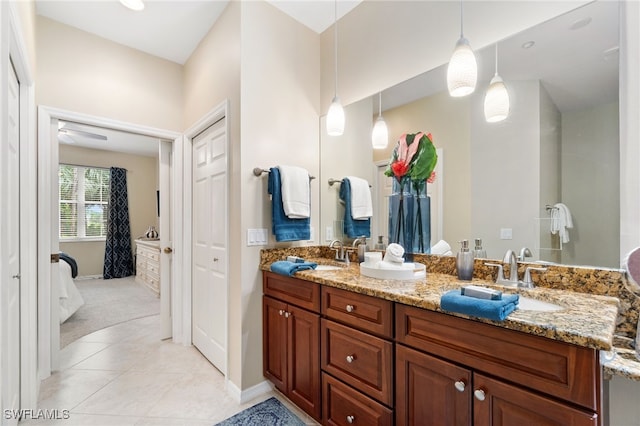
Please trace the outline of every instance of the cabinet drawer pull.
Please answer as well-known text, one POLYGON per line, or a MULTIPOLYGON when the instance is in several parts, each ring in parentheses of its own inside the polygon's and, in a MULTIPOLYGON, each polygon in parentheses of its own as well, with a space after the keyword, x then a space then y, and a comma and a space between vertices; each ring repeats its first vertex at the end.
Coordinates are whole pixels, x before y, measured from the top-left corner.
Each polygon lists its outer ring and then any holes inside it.
POLYGON ((355 418, 353 415, 350 415, 346 417, 347 422, 350 424, 352 424, 354 422, 355 418))
POLYGON ((279 311, 279 315, 282 316, 284 314, 284 310, 280 309, 279 311))
POLYGON ((460 392, 464 392, 466 385, 464 381, 463 380, 459 380, 454 383, 455 388, 460 392))
POLYGON ((286 318, 288 318, 293 315, 289 312, 284 312, 285 319, 286 318))
POLYGON ((351 363, 355 360, 355 356, 353 355, 349 355, 346 357, 346 361, 349 363, 351 363))
POLYGON ((485 391, 481 389, 478 389, 474 391, 474 395, 476 399, 480 401, 484 401, 486 397, 485 391))
POLYGON ((352 305, 348 304, 347 306, 346 304, 346 311, 350 313, 354 311, 355 309, 356 308, 352 305))

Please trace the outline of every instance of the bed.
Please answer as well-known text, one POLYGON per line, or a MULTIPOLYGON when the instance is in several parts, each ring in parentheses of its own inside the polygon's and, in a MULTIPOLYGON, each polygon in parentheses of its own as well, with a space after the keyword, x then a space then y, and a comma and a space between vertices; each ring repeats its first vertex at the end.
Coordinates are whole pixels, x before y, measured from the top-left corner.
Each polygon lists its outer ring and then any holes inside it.
POLYGON ((60 311, 60 324, 64 322, 84 304, 84 301, 73 280, 77 275, 77 265, 74 259, 65 253, 60 253, 60 258, 61 262, 59 263, 60 277, 60 293, 59 297, 60 311))

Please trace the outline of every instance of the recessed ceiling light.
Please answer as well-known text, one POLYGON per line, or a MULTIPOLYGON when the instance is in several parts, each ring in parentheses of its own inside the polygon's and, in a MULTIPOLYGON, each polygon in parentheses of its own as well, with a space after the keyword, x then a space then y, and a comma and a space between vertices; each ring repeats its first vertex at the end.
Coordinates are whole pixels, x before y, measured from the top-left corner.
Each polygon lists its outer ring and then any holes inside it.
POLYGON ((142 0, 120 0, 120 3, 126 7, 130 9, 135 11, 139 11, 143 10, 145 6, 142 0))
POLYGON ((524 43, 520 46, 524 49, 528 49, 534 46, 535 45, 535 41, 528 41, 524 43))
POLYGON ((571 30, 576 30, 586 26, 592 21, 592 17, 587 17, 582 19, 581 19, 574 22, 569 28, 571 30))

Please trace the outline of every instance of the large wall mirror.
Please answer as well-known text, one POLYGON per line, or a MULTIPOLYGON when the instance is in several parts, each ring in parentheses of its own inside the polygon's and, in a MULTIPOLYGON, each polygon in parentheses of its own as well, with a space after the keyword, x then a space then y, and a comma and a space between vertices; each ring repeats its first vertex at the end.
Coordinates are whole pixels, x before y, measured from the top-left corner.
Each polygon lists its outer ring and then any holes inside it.
POLYGON ((386 206, 382 188, 389 184, 380 177, 379 169, 385 166, 401 133, 432 132, 436 147, 441 149, 440 173, 433 188, 437 209, 432 215, 432 244, 445 239, 456 253, 459 240, 481 238, 489 258, 501 259, 507 249, 530 248, 534 260, 568 264, 619 267, 620 226, 618 77, 619 73, 619 4, 598 0, 498 42, 498 70, 509 90, 511 105, 510 116, 500 123, 486 123, 483 111, 484 94, 495 71, 495 44, 476 51, 479 71, 478 83, 475 93, 465 98, 450 98, 446 88, 446 64, 382 91, 382 110, 390 135, 388 149, 374 151, 371 147, 371 130, 378 113, 378 94, 346 106, 346 133, 340 137, 321 136, 321 240, 340 237, 340 223, 343 213, 336 188, 328 185, 328 180, 351 175, 363 177, 371 182, 375 208, 372 223, 372 240, 382 233, 385 237, 386 206), (564 242, 551 232, 552 207, 559 202, 565 204, 571 211, 574 227, 568 230, 569 242, 564 242))

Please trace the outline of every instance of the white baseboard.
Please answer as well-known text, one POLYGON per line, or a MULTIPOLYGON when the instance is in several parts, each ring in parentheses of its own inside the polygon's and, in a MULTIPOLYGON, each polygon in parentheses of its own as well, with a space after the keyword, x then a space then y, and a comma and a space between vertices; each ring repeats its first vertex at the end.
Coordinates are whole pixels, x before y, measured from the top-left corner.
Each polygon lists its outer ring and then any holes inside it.
POLYGON ((98 279, 102 279, 103 277, 103 275, 88 275, 84 276, 78 276, 73 280, 83 280, 98 279))
POLYGON ((239 404, 243 404, 267 393, 273 391, 273 385, 266 380, 258 384, 242 391, 231 381, 227 381, 227 391, 239 404))

